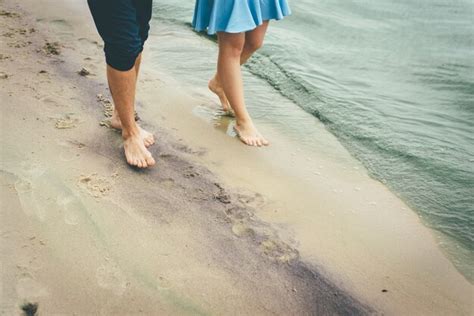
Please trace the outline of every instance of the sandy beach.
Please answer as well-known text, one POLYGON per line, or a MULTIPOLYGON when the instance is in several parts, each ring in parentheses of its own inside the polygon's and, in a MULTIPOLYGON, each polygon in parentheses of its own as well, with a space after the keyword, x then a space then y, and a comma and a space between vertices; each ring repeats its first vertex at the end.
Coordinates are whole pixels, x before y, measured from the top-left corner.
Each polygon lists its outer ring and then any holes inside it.
MULTIPOLYGON (((0 97, 1 103, 0 154, 0 250, 0 315, 21 315, 25 303, 37 304, 39 315, 359 315, 379 314, 396 315, 473 315, 474 288, 447 258, 439 246, 437 235, 423 225, 417 215, 381 183, 369 177, 364 169, 321 124, 321 147, 331 154, 320 154, 296 147, 282 135, 268 127, 263 127, 273 143, 268 149, 247 148, 228 135, 230 118, 222 118, 218 125, 208 122, 198 111, 216 102, 204 89, 188 92, 172 75, 146 66, 154 55, 145 50, 142 76, 139 81, 137 111, 141 124, 156 135, 157 143, 151 150, 158 164, 150 170, 134 170, 125 163, 119 132, 108 127, 111 103, 105 76, 101 41, 96 33, 85 1, 24 1, 0 0, 0 97)), ((150 41, 164 40, 152 34, 150 41)))

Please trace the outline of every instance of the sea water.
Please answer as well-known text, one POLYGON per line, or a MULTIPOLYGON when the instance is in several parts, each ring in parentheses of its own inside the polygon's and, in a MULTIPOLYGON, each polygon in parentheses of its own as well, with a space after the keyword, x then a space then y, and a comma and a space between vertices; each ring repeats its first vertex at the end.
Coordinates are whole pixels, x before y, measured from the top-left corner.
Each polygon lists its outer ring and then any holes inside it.
MULTIPOLYGON (((461 0, 445 1, 438 0, 390 1, 297 0, 290 3, 294 14, 282 21, 271 22, 264 48, 255 54, 245 67, 247 100, 249 109, 256 120, 272 126, 303 146, 316 146, 318 138, 313 126, 300 119, 302 115, 311 115, 320 120, 354 156, 364 164, 372 176, 385 184, 419 214, 423 222, 443 237, 441 245, 457 268, 472 282, 474 277, 471 265, 474 260, 474 2, 461 0), (263 94, 258 85, 270 85, 272 92, 263 94)), ((149 43, 154 57, 152 62, 158 67, 163 68, 189 86, 205 87, 215 68, 217 48, 214 38, 194 32, 191 27, 194 3, 188 0, 155 0, 152 33, 158 40, 149 43)))

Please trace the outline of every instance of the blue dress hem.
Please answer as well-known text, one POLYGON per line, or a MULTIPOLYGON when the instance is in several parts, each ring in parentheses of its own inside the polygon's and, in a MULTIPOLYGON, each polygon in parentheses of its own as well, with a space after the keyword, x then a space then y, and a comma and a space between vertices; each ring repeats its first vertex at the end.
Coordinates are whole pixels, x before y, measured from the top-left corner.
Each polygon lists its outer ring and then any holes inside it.
POLYGON ((286 17, 292 15, 290 14, 284 16, 280 18, 272 18, 264 20, 261 23, 257 24, 253 27, 239 31, 235 31, 223 29, 219 29, 209 30, 208 27, 202 28, 198 28, 193 25, 193 29, 198 32, 202 32, 207 31, 208 36, 209 35, 214 35, 219 32, 223 32, 233 34, 243 33, 251 31, 262 25, 264 21, 269 21, 273 20, 278 21, 282 20, 286 17))
POLYGON ((263 24, 264 21, 275 20, 281 20, 287 16, 292 15, 287 0, 196 0, 194 16, 192 25, 195 30, 199 32, 206 31, 208 35, 213 35, 219 32, 223 32, 235 34, 251 31, 263 24))

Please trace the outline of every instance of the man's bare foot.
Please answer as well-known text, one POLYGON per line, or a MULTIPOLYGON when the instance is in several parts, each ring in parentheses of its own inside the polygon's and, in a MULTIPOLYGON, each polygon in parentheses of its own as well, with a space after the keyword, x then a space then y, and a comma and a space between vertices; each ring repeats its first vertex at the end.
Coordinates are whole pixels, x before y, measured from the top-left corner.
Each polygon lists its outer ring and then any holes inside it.
POLYGON ((217 77, 213 77, 209 82, 208 86, 211 92, 215 93, 218 97, 221 103, 224 112, 227 114, 234 116, 233 111, 221 85, 216 78, 217 77))
POLYGON ((143 140, 140 134, 136 134, 138 135, 123 136, 124 140, 124 147, 126 159, 131 166, 135 166, 139 168, 146 168, 155 165, 155 161, 150 152, 146 148, 144 144, 143 140))
MULTIPOLYGON (((152 146, 155 142, 155 139, 153 134, 139 127, 141 137, 145 146, 148 147, 152 146)), ((122 129, 122 127, 120 119, 115 109, 114 112, 110 121, 110 126, 116 129, 122 129)))
POLYGON ((255 127, 251 121, 244 123, 237 123, 234 127, 235 132, 236 130, 237 135, 242 142, 247 145, 252 146, 257 146, 259 147, 264 146, 268 146, 269 142, 263 137, 255 127))
POLYGON ((122 129, 122 126, 121 121, 117 112, 118 111, 114 109, 114 111, 111 118, 110 122, 110 126, 116 129, 122 129))

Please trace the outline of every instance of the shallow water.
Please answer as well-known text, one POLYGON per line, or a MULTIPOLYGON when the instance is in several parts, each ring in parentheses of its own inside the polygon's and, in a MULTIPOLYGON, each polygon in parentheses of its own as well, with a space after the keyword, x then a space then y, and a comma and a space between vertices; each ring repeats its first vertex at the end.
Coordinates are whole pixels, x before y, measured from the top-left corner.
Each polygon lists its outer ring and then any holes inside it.
MULTIPOLYGON (((474 231, 473 227, 474 205, 474 127, 474 25, 472 21, 474 4, 468 1, 458 0, 446 4, 439 0, 410 2, 326 1, 292 1, 293 16, 283 21, 272 23, 263 49, 254 56, 245 68, 247 99, 250 111, 260 124, 270 125, 305 147, 320 150, 317 131, 307 116, 312 115, 321 121, 366 167, 372 175, 387 185, 419 214, 427 225, 433 228, 444 237, 441 244, 453 262, 472 283, 474 275, 468 264, 474 260, 474 231), (263 87, 269 85, 273 88, 269 94, 263 87)), ((203 92, 215 66, 216 48, 214 40, 193 31, 190 24, 194 4, 190 1, 161 0, 155 3, 153 33, 158 39, 150 42, 152 55, 151 62, 158 68, 165 69, 199 93, 203 92)))

